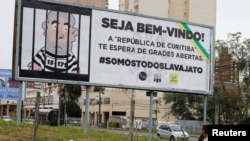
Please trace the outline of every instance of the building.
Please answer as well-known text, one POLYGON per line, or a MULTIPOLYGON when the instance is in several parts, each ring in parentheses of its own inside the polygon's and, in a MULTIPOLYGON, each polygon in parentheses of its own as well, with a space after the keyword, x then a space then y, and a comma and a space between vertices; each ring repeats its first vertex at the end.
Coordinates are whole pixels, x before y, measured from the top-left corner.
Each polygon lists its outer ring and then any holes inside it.
POLYGON ((227 82, 228 83, 237 83, 238 81, 238 73, 236 60, 234 59, 233 58, 231 53, 229 53, 228 48, 221 48, 221 51, 219 56, 220 57, 215 60, 215 83, 227 82))
POLYGON ((109 1, 107 0, 58 0, 59 2, 73 4, 80 5, 78 4, 83 5, 84 5, 96 7, 103 8, 108 8, 109 4, 109 1))
MULTIPOLYGON (((96 126, 100 123, 107 124, 111 120, 119 120, 124 119, 128 121, 132 114, 134 114, 135 120, 144 122, 144 126, 148 122, 149 114, 149 105, 150 101, 148 96, 146 96, 146 91, 138 90, 132 90, 112 88, 106 88, 104 91, 94 92, 94 87, 90 87, 89 92, 88 125, 92 126, 96 126)), ((174 19, 208 25, 215 26, 216 22, 216 0, 207 1, 205 0, 159 0, 155 1, 137 0, 120 0, 119 10, 129 12, 133 12, 147 15, 160 17, 174 19)), ((48 85, 50 84, 44 84, 39 91, 41 92, 42 99, 40 103, 40 107, 49 108, 56 108, 56 105, 58 105, 57 97, 58 85, 54 84, 48 85)), ((156 104, 156 102, 153 105, 153 119, 157 119, 163 121, 170 121, 175 119, 170 113, 170 105, 165 105, 162 99, 162 95, 165 93, 159 92, 156 98, 155 96, 153 101, 162 101, 161 104, 156 104)), ((84 4, 92 6, 96 6, 104 8, 108 8, 108 0, 102 0, 98 1, 96 0, 60 0, 60 2, 68 3, 73 4, 84 4), (99 4, 95 4, 95 2, 100 2, 99 4)), ((25 113, 27 117, 31 112, 30 111, 34 106, 34 102, 37 90, 33 88, 26 88, 26 96, 24 109, 27 109, 25 113)), ((79 104, 82 109, 82 117, 81 121, 84 121, 85 114, 86 96, 86 87, 82 86, 82 95, 79 100, 79 104)))
POLYGON ((17 114, 17 102, 13 100, 1 100, 0 98, 0 116, 7 115, 11 117, 11 118, 15 118, 17 114))

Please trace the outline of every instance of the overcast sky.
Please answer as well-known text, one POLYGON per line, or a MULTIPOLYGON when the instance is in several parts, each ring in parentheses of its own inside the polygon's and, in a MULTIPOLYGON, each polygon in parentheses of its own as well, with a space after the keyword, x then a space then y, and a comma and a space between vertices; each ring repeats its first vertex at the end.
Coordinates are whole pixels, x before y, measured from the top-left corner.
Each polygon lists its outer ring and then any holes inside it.
POLYGON ((250 19, 249 15, 250 11, 250 0, 217 0, 217 10, 216 33, 216 40, 223 39, 221 40, 226 40, 227 38, 228 33, 232 33, 241 32, 242 34, 242 39, 246 38, 250 38, 250 19))
MULTIPOLYGON (((242 38, 250 38, 250 27, 249 29, 250 21, 249 15, 250 11, 250 0, 217 0, 217 13, 216 36, 216 40, 220 39, 221 40, 226 40, 227 38, 228 33, 232 33, 241 32, 242 34, 242 38)), ((13 39, 12 39, 14 15, 14 1, 16 0, 0 0, 0 15, 1 19, 0 26, 1 47, 0 54, 0 69, 11 69, 12 67, 12 49, 13 39)), ((118 1, 120 0, 109 0, 110 8, 111 9, 118 9, 118 1)))

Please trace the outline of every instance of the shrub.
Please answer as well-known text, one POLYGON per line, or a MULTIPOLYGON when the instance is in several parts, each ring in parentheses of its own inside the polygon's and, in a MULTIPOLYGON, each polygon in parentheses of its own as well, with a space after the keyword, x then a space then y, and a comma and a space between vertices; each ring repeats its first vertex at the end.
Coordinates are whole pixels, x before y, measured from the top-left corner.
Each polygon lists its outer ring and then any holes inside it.
POLYGON ((119 122, 115 121, 110 121, 109 123, 109 127, 115 128, 119 127, 119 122))

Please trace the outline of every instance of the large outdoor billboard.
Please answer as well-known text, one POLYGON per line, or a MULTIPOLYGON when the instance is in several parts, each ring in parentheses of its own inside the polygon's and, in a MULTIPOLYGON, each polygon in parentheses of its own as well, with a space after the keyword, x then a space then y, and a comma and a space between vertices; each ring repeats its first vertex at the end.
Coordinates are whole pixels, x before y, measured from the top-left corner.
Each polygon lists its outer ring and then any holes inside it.
POLYGON ((209 26, 186 22, 142 15, 140 15, 104 9, 100 9, 89 7, 84 7, 47 2, 22 0, 19 4, 20 9, 19 32, 17 40, 18 50, 16 79, 26 81, 37 81, 57 83, 74 84, 138 89, 162 91, 172 91, 205 94, 211 94, 213 81, 212 75, 213 71, 213 42, 214 31, 213 27, 209 26))

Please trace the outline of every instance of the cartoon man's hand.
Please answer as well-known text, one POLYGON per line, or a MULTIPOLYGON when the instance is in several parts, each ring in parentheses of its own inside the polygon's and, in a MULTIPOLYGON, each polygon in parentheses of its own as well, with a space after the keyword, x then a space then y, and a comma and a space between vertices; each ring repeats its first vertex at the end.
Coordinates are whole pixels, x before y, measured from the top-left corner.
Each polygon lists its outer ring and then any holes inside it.
MULTIPOLYGON (((36 71, 41 71, 42 69, 40 66, 35 63, 33 63, 33 70, 36 71)), ((32 63, 29 63, 27 66, 29 70, 32 70, 32 63)))
POLYGON ((77 74, 77 70, 73 71, 72 71, 69 73, 76 74, 77 74))

